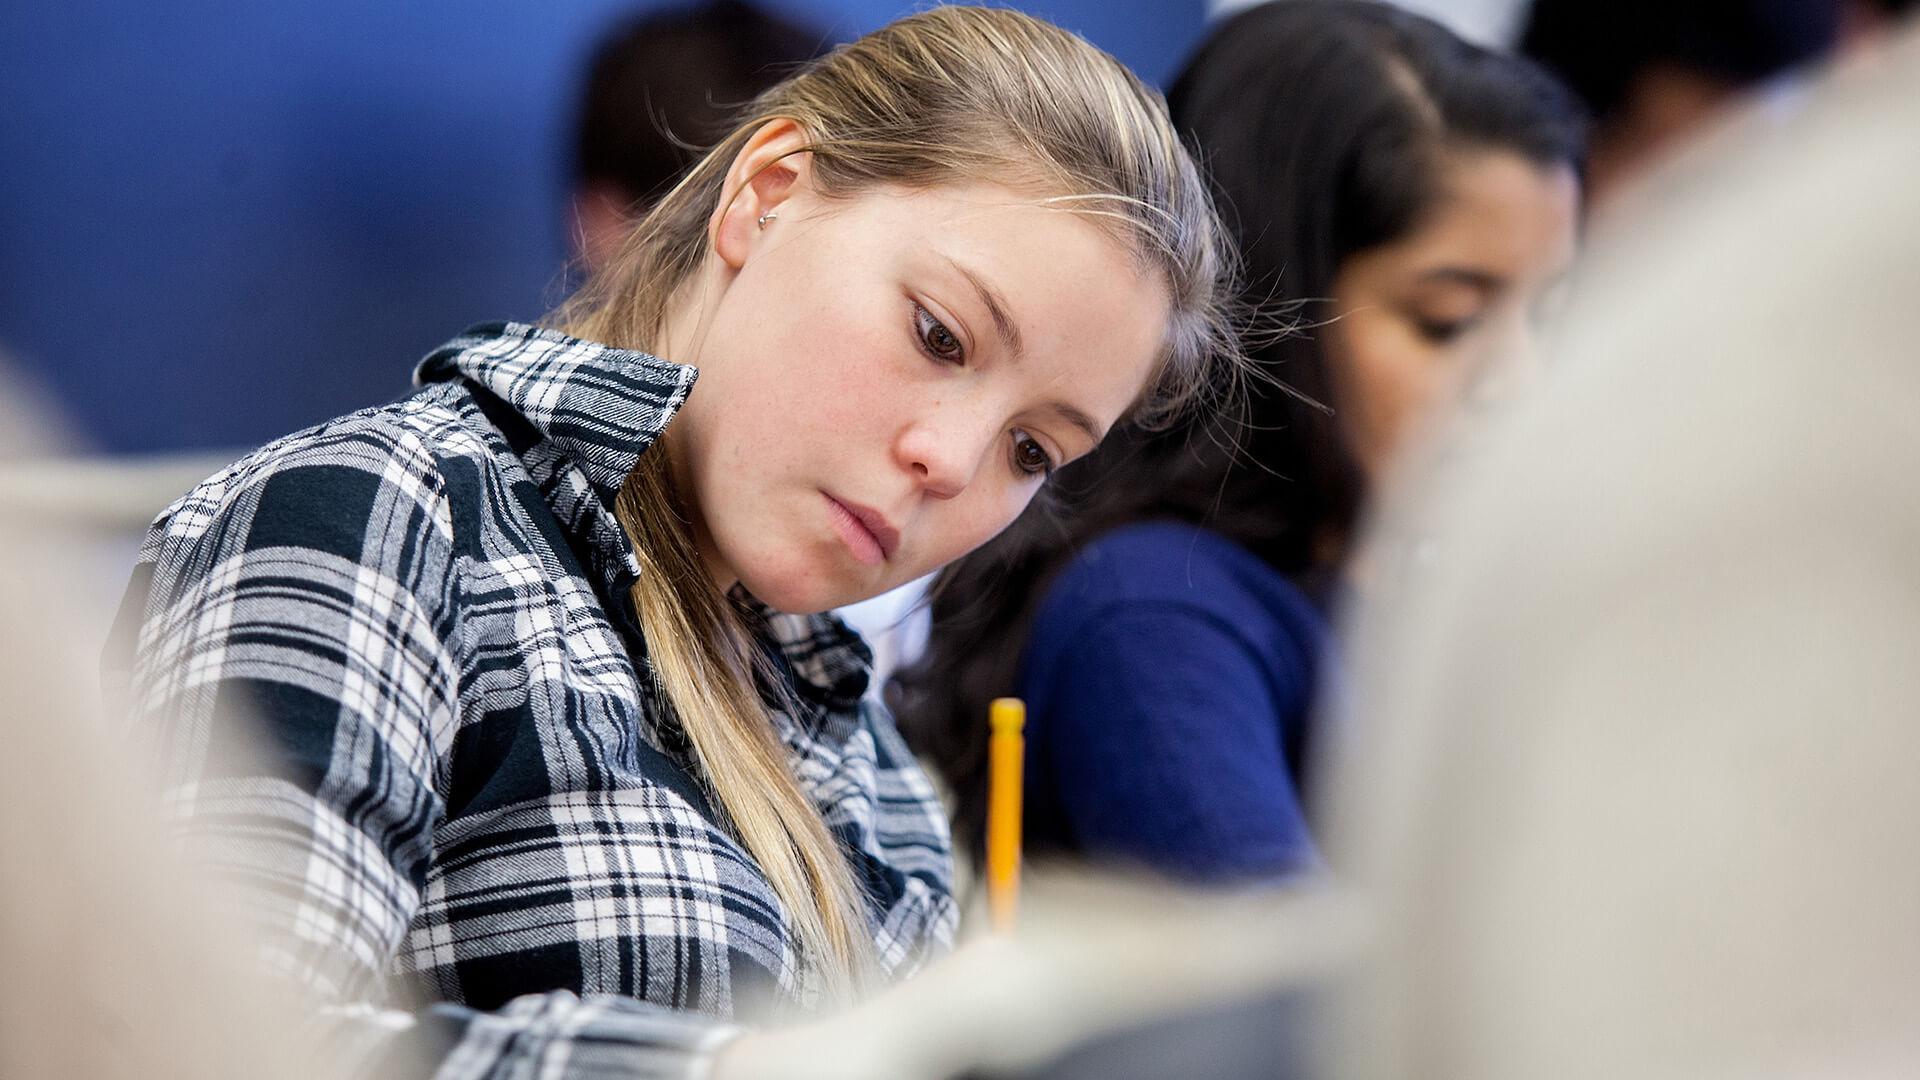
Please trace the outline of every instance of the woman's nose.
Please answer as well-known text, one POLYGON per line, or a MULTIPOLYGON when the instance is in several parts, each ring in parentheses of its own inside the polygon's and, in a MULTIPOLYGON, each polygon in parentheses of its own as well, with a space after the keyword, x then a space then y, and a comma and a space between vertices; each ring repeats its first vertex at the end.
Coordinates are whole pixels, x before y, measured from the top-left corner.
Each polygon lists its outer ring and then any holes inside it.
POLYGON ((932 410, 910 421, 896 438, 895 451, 896 459, 922 489, 935 498, 949 499, 959 495, 974 479, 999 428, 983 423, 971 410, 949 408, 932 410))

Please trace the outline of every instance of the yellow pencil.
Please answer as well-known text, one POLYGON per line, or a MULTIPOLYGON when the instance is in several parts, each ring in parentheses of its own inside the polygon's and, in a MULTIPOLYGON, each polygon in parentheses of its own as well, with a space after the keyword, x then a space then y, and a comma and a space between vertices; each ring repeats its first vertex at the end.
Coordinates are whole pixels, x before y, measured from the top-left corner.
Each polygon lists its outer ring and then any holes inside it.
POLYGON ((991 928, 998 933, 1011 933, 1017 907, 1022 840, 1022 806, 1025 706, 1019 698, 998 698, 990 706, 990 782, 986 850, 986 885, 991 928))

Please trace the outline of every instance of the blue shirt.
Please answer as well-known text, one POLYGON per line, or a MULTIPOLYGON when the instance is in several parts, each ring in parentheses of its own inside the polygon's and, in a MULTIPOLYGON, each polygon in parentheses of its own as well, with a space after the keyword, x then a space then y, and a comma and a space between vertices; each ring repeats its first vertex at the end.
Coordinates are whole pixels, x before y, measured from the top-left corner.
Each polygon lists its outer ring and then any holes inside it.
POLYGON ((1174 876, 1209 881, 1269 878, 1314 868, 1319 861, 1303 810, 1298 781, 1310 710, 1330 639, 1324 614, 1301 589, 1242 546, 1219 534, 1186 524, 1159 522, 1126 526, 1095 539, 1057 577, 1040 603, 1023 659, 1020 690, 1029 707, 1025 826, 1029 853, 1073 852, 1100 860, 1134 862, 1174 876))

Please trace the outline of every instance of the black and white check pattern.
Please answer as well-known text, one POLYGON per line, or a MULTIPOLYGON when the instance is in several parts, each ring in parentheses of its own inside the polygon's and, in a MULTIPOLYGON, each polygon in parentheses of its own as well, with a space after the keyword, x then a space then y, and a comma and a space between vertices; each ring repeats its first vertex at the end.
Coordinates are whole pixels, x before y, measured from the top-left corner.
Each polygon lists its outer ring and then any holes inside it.
MULTIPOLYGON (((694 370, 520 324, 478 326, 422 361, 415 395, 278 440, 209 479, 162 514, 148 532, 124 612, 129 700, 139 733, 160 742, 192 855, 242 887, 251 915, 268 929, 270 967, 299 981, 375 1047, 397 1031, 434 1046, 445 1076, 686 1076, 742 1010, 804 1010, 818 995, 779 901, 753 861, 724 828, 690 766, 685 737, 663 712, 628 596, 638 564, 609 508, 622 480, 692 390, 694 370)), ((766 647, 784 659, 801 715, 773 714, 799 780, 847 850, 868 893, 876 951, 889 975, 904 976, 951 942, 950 845, 940 804, 886 717, 864 699, 868 653, 839 620, 764 612, 766 647)))

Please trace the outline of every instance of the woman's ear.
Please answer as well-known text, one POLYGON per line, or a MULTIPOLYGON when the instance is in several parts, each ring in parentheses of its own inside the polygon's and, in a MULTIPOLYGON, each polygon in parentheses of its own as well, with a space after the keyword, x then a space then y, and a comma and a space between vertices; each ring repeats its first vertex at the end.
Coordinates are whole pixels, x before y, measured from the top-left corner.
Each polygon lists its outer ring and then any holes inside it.
POLYGON ((810 185, 810 137, 796 120, 776 117, 757 128, 736 156, 727 173, 720 203, 709 222, 709 239, 716 254, 732 270, 741 269, 771 231, 778 213, 793 195, 810 185))

